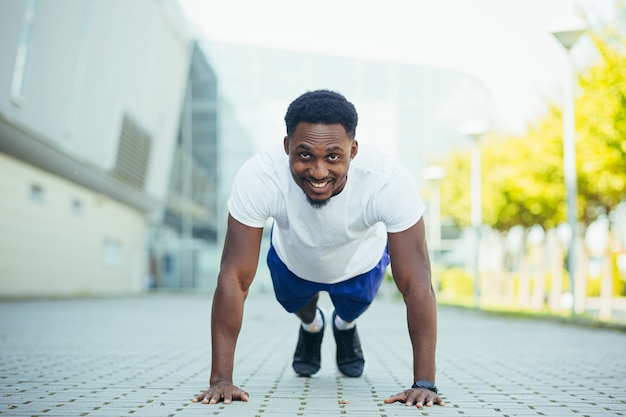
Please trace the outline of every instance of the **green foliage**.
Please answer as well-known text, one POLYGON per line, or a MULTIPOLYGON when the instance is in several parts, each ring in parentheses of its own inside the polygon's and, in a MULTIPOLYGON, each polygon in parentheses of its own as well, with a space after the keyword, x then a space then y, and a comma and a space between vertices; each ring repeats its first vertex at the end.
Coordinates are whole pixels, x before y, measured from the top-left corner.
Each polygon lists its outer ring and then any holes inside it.
POLYGON ((440 296, 445 299, 451 299, 455 300, 462 299, 468 299, 474 297, 474 282, 473 277, 464 270, 460 268, 448 268, 441 272, 440 296))
MULTIPOLYGON (((483 201, 488 203, 483 207, 484 220, 498 230, 507 230, 516 225, 521 225, 527 228, 538 223, 546 229, 555 226, 565 218, 565 194, 561 154, 560 125, 555 122, 555 117, 547 117, 540 125, 530 128, 527 137, 492 138, 485 143, 483 154, 484 164, 487 170, 483 183, 483 201)), ((552 109, 551 115, 557 110, 552 109)))
MULTIPOLYGON (((610 259, 610 264, 612 280, 611 286, 612 292, 612 296, 617 297, 626 296, 626 282, 620 276, 619 269, 617 265, 617 253, 612 253, 610 259)), ((587 279, 586 294, 588 296, 601 296, 602 282, 604 271, 600 270, 597 275, 593 276, 590 275, 586 277, 587 279)))
MULTIPOLYGON (((549 229, 565 220, 566 211, 562 148, 562 115, 559 106, 552 105, 542 119, 528 129, 528 133, 523 137, 494 135, 484 140, 482 147, 482 165, 483 221, 498 230, 507 230, 516 224, 527 227, 537 224, 549 229)), ((593 34, 593 39, 602 59, 579 77, 579 93, 575 102, 578 182, 578 216, 587 225, 600 214, 608 212, 626 197, 626 52, 626 40, 612 33, 603 37, 593 34)), ((441 199, 442 215, 462 226, 469 225, 470 205, 470 170, 469 153, 454 152, 443 164, 448 174, 442 185, 441 199)))
POLYGON ((441 185, 441 204, 442 216, 448 220, 453 219, 453 223, 461 227, 469 225, 470 207, 469 181, 470 175, 470 169, 469 154, 453 151, 450 155, 448 160, 440 165, 445 165, 446 172, 446 176, 441 185))
MULTIPOLYGON (((598 213, 607 212, 626 197, 626 54, 619 52, 617 48, 610 47, 597 36, 593 36, 594 43, 602 58, 598 63, 580 77, 580 85, 583 92, 576 102, 578 132, 577 151, 579 156, 577 162, 579 170, 579 192, 584 201, 582 216, 586 222, 593 220, 598 213)), ((626 39, 621 39, 622 50, 626 49, 626 39)))

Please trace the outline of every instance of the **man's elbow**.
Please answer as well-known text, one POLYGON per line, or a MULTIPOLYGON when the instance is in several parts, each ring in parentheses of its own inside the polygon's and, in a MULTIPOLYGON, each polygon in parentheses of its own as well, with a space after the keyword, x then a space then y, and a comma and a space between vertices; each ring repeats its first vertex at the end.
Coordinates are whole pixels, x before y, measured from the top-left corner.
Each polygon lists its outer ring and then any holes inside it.
POLYGON ((434 296, 434 290, 431 281, 430 274, 422 274, 418 276, 414 276, 409 279, 401 280, 396 280, 396 284, 398 289, 402 295, 405 299, 413 297, 420 297, 426 295, 430 295, 434 296))
POLYGON ((255 274, 232 274, 221 272, 218 276, 216 292, 233 293, 239 293, 245 296, 247 296, 255 274))

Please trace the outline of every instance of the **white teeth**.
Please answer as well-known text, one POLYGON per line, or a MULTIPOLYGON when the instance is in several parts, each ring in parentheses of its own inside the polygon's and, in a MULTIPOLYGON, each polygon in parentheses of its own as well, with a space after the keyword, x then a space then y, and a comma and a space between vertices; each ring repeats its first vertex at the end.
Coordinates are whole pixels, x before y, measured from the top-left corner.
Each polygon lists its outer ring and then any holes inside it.
POLYGON ((327 182, 329 181, 323 182, 316 182, 310 181, 311 185, 315 188, 322 188, 329 183, 327 182))

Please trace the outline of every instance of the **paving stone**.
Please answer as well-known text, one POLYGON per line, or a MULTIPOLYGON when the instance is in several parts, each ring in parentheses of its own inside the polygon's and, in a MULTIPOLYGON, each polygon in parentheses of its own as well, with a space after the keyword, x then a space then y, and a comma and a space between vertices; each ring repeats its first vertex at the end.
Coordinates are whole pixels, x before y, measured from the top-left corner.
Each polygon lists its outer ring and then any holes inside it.
MULTIPOLYGON (((249 403, 206 405, 190 402, 194 396, 207 388, 210 370, 210 296, 193 294, 155 294, 135 297, 57 300, 0 301, 0 416, 156 416, 163 417, 186 416, 404 416, 408 415, 480 417, 499 416, 626 416, 626 333, 536 320, 520 320, 484 314, 473 310, 446 308, 439 309, 438 384, 447 406, 419 409, 401 404, 384 404, 384 399, 411 386, 412 361, 403 303, 395 297, 380 296, 359 321, 358 327, 366 357, 366 371, 361 378, 344 378, 335 367, 333 333, 327 328, 322 349, 322 370, 312 378, 297 377, 290 366, 297 339, 298 319, 284 312, 270 295, 258 293, 249 297, 235 360, 235 382, 250 393, 249 403)), ((322 295, 321 302, 328 312, 333 311, 328 297, 322 295)))

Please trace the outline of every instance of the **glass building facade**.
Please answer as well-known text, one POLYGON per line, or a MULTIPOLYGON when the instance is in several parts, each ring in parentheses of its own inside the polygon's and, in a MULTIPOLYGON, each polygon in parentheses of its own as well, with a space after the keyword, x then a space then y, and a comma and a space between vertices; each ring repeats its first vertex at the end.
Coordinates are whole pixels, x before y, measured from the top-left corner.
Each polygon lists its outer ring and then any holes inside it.
POLYGON ((198 44, 194 43, 191 58, 188 81, 180 117, 180 128, 174 150, 166 201, 160 221, 155 223, 151 229, 150 249, 152 285, 158 288, 202 288, 204 279, 211 273, 206 273, 207 257, 214 253, 218 239, 218 174, 219 164, 218 133, 218 106, 217 77, 198 44))

